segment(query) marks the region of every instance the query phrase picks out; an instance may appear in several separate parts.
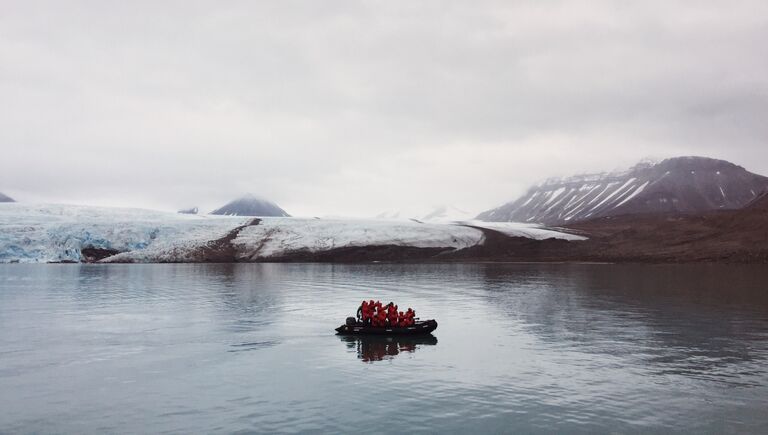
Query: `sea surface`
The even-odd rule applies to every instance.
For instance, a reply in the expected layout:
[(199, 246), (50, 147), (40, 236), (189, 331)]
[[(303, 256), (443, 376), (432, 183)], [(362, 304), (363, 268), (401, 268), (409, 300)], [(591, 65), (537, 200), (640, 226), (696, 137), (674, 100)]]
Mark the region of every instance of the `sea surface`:
[[(377, 433), (768, 433), (768, 267), (717, 265), (459, 264), (390, 265), (264, 264), (203, 264), (195, 265), (0, 265), (0, 433), (274, 433), (278, 432)], [(341, 338), (333, 332), (365, 297), (415, 308), (420, 318), (436, 318), (440, 325), (432, 338), (394, 340)]]

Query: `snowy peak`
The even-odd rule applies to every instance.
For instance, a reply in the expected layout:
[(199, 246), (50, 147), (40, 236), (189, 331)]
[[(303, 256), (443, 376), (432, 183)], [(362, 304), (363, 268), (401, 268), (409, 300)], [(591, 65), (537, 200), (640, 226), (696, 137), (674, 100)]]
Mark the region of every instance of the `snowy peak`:
[(373, 217), (374, 219), (397, 220), (412, 220), (420, 222), (443, 223), (457, 222), (461, 221), (472, 220), (475, 215), (458, 207), (451, 205), (438, 205), (431, 208), (425, 207), (420, 207), (414, 210), (409, 210), (406, 212), (399, 210), (391, 210), (380, 213)]
[(13, 199), (7, 196), (2, 193), (0, 193), (0, 203), (6, 203), (15, 202)]
[(743, 168), (726, 161), (700, 157), (678, 157), (664, 160), (658, 163), (642, 162), (627, 171), (610, 173), (580, 175), (562, 179), (552, 179), (532, 188), (522, 197), (517, 200), (480, 214), (477, 219), (489, 221), (512, 221), (541, 223), (549, 225), (561, 225), (587, 219), (624, 214), (661, 213), (696, 213), (721, 209), (736, 209), (744, 207), (768, 187), (768, 178), (748, 172)]
[(226, 204), (222, 207), (211, 212), (212, 215), (245, 216), (283, 217), (289, 217), (290, 215), (276, 204), (270, 201), (251, 194), (247, 194)]
[(475, 216), (471, 213), (451, 205), (440, 205), (430, 212), (421, 217), (419, 220), (427, 222), (454, 222), (468, 220), (472, 219)]

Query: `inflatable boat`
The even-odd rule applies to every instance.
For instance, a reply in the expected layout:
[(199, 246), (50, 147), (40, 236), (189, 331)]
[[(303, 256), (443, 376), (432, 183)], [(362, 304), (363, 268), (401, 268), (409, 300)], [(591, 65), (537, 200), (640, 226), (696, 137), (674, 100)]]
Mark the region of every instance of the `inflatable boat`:
[(338, 334), (343, 335), (378, 335), (391, 336), (414, 335), (422, 335), (431, 334), (437, 327), (437, 322), (433, 319), (422, 321), (416, 321), (413, 326), (403, 327), (376, 327), (365, 325), (357, 321), (353, 318), (349, 318), (346, 323), (335, 329)]

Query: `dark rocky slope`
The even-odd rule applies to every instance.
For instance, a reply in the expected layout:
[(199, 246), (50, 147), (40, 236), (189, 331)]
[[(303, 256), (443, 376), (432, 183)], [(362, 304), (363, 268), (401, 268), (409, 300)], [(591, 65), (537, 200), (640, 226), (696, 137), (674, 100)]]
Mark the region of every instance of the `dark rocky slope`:
[(484, 230), (487, 240), (485, 244), (445, 256), (440, 260), (459, 261), (607, 262), (682, 263), (707, 262), (768, 264), (768, 195), (763, 195), (759, 200), (740, 210), (716, 211), (694, 215), (664, 215), (654, 214), (607, 217), (572, 224), (563, 229), (590, 237), (587, 241), (570, 242), (553, 239), (539, 241), (528, 239), (511, 237), (489, 230)]
[(570, 228), (587, 233), (591, 238), (589, 242), (580, 247), (575, 258), (622, 262), (631, 261), (669, 262), (723, 262), (768, 263), (768, 196), (761, 200), (741, 210), (719, 211), (698, 215), (628, 215), (617, 217), (610, 217), (574, 224)]
[(2, 193), (0, 193), (0, 203), (7, 202), (15, 202), (13, 199)]

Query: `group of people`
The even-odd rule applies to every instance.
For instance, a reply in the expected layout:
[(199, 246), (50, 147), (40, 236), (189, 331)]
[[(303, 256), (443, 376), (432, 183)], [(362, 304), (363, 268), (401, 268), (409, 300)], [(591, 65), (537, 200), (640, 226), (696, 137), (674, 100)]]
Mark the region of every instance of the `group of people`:
[(391, 302), (384, 306), (380, 301), (371, 301), (363, 301), (357, 312), (357, 319), (366, 325), (377, 327), (405, 327), (412, 326), (415, 322), (415, 311), (409, 307), (405, 312), (398, 310), (398, 306)]

